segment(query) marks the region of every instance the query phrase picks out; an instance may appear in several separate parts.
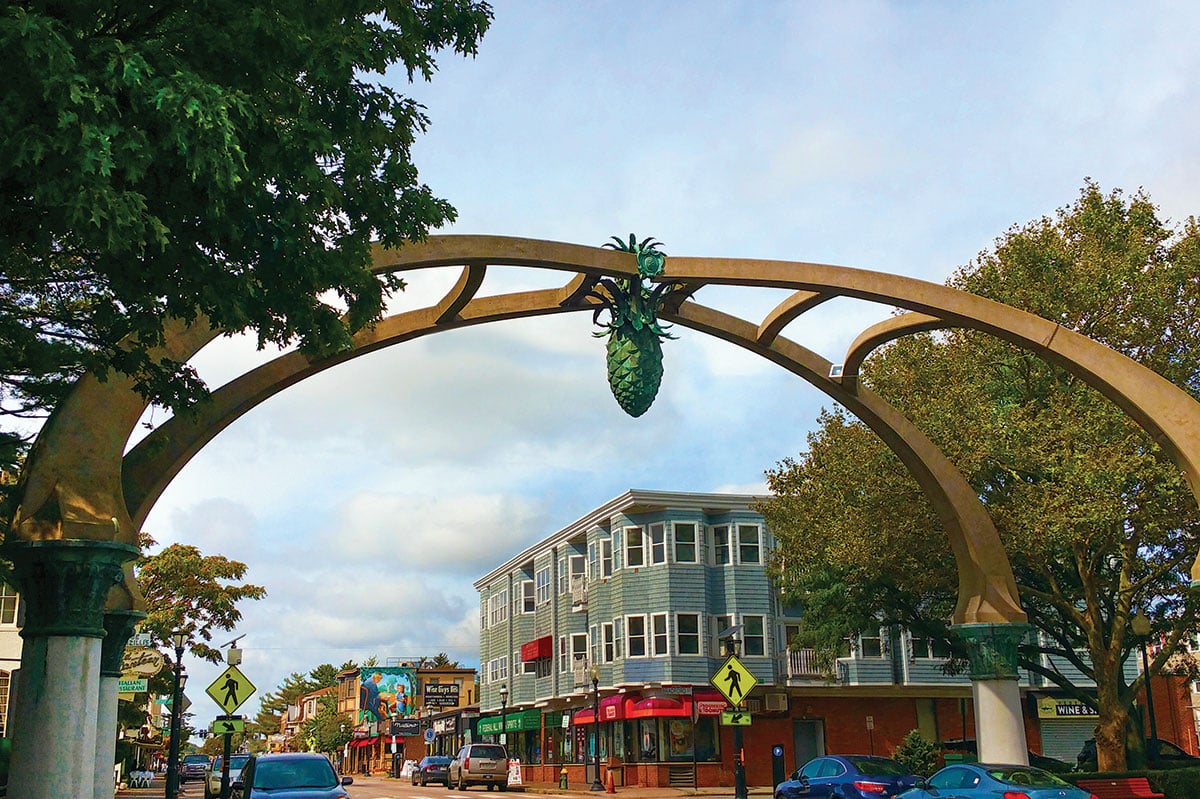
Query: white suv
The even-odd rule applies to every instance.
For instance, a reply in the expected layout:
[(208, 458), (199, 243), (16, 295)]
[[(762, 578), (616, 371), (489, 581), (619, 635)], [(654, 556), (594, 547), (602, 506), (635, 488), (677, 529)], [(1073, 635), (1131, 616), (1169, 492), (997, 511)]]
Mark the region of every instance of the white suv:
[[(205, 799), (214, 799), (221, 796), (222, 767), (223, 769), (222, 756), (219, 755), (213, 758), (212, 763), (205, 777), (205, 786), (204, 795)], [(249, 758), (249, 754), (235, 753), (230, 756), (229, 781), (230, 786), (236, 778), (237, 779)]]

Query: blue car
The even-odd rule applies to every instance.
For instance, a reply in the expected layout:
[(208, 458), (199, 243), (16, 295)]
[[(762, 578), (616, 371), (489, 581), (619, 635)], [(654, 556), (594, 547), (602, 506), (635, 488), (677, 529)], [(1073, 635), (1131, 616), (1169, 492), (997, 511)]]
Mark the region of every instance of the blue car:
[(977, 764), (949, 765), (902, 795), (901, 799), (994, 799), (1095, 799), (1091, 793), (1067, 783), (1054, 774), (1035, 767), (1016, 765)]
[(775, 799), (877, 799), (899, 795), (917, 784), (919, 777), (909, 773), (895, 761), (881, 757), (854, 755), (840, 756), (832, 755), (815, 758), (793, 773), (790, 779), (779, 784), (774, 791)]

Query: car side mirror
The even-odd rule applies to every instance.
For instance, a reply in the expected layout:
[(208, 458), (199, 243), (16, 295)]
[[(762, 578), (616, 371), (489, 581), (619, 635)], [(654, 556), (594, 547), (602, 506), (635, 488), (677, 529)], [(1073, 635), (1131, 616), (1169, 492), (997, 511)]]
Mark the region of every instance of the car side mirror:
[(790, 775), (789, 780), (800, 780), (800, 773), (798, 769)]
[(230, 790), (241, 790), (245, 788), (244, 783), (242, 779), (238, 778), (232, 780), (230, 784)]
[(353, 776), (343, 776), (341, 779), (341, 785), (345, 786), (353, 784)]
[(929, 788), (929, 784), (927, 780), (923, 778), (918, 778), (914, 786), (916, 788), (924, 790)]

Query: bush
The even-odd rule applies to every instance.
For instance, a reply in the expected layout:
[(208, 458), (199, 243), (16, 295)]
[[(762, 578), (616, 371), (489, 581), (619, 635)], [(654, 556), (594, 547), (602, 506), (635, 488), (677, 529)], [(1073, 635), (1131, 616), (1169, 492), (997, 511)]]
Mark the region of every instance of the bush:
[(893, 751), (893, 758), (910, 773), (926, 777), (936, 772), (940, 752), (936, 744), (923, 737), (919, 731), (914, 729), (909, 732), (898, 747)]

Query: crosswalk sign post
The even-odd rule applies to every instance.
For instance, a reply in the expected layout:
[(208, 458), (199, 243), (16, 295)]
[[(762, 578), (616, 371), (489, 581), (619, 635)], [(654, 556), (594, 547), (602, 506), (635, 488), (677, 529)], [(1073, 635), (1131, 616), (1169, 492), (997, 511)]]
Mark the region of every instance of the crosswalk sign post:
[(254, 684), (235, 666), (231, 665), (225, 669), (207, 689), (206, 693), (220, 705), (227, 715), (231, 714), (241, 706), (256, 690)]

